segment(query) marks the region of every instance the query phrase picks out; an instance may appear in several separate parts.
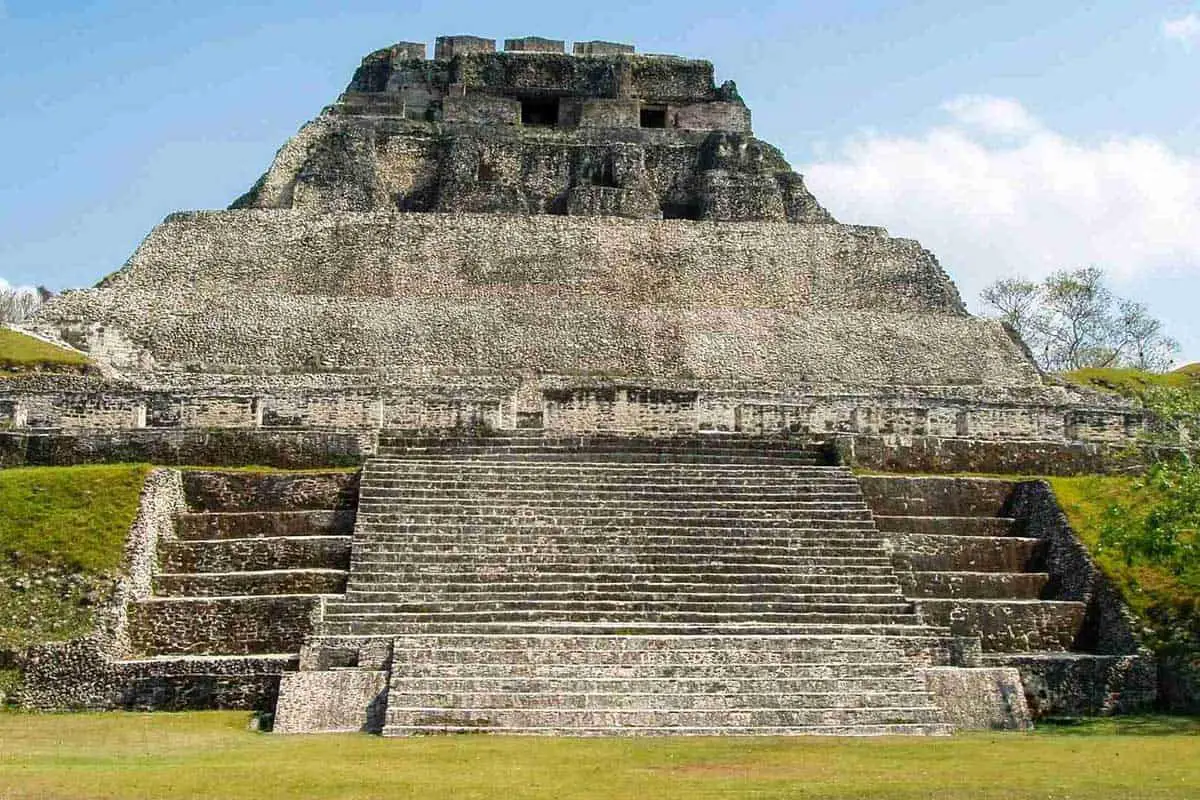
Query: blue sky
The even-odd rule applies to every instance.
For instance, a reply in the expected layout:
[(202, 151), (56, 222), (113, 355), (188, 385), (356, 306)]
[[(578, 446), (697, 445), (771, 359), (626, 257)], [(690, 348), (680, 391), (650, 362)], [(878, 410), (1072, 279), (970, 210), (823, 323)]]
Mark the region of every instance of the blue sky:
[(1182, 362), (1200, 359), (1200, 93), (1200, 1), (994, 2), (762, 2), (740, 8), (726, 2), (483, 3), (425, 2), (177, 2), (0, 0), (0, 281), (65, 288), (90, 284), (119, 267), (154, 224), (172, 210), (223, 207), (253, 183), (283, 141), (338, 94), (364, 53), (398, 40), (432, 41), (437, 35), (466, 33), (499, 38), (531, 34), (574, 40), (601, 38), (633, 42), (643, 51), (711, 58), (721, 79), (734, 78), (753, 111), (757, 135), (781, 147), (821, 200), (843, 221), (882, 225), (932, 248), (970, 303), (984, 284), (1001, 275), (1040, 276), (1055, 268), (1096, 264), (1110, 271), (1117, 292), (1146, 302), (1183, 344)]

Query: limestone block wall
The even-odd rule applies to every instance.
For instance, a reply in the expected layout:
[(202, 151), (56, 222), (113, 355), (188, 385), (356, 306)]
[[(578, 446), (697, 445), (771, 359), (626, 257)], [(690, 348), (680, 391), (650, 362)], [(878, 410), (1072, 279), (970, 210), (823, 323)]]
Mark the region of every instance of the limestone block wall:
[[(69, 294), (46, 307), (34, 325), (90, 348), (94, 356), (153, 365), (148, 371), (308, 373), (386, 370), (437, 375), (515, 371), (736, 380), (756, 385), (829, 382), (886, 385), (1038, 385), (1042, 379), (998, 324), (965, 316), (956, 292), (933, 258), (912, 241), (890, 239), (876, 230), (833, 226), (709, 225), (673, 222), (377, 214), (309, 216), (280, 212), (224, 212), (175, 216), (154, 231), (123, 271), (95, 290)], [(95, 329), (122, 332), (122, 352), (114, 357)], [(227, 413), (249, 420), (251, 409), (229, 409)], [(126, 342), (138, 347), (138, 358), (130, 360)]]
[[(474, 386), (415, 386), (389, 375), (302, 376), (180, 375), (177, 386), (149, 386), (74, 376), (40, 376), (0, 383), (0, 400), (9, 429), (47, 430), (224, 429), (371, 431), (383, 428), (513, 428), (518, 411), (540, 414), (546, 430), (669, 430), (736, 432), (750, 435), (851, 433), (863, 435), (1045, 441), (1072, 440), (1067, 433), (1081, 433), (1079, 441), (1128, 442), (1111, 434), (1115, 429), (1135, 433), (1145, 424), (1138, 410), (1115, 401), (1087, 409), (1092, 418), (1110, 417), (1112, 422), (1099, 428), (1077, 429), (1065, 423), (1087, 400), (1061, 387), (952, 387), (803, 386), (775, 392), (729, 388), (713, 382), (588, 379), (566, 375), (542, 375), (533, 380), (501, 375), (479, 376)], [(116, 416), (109, 412), (115, 406), (126, 410)]]

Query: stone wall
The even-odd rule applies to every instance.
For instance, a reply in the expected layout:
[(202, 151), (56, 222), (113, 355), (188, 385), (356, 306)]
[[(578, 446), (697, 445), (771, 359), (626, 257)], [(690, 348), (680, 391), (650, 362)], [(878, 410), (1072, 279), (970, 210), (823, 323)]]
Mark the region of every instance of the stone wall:
[(374, 436), (324, 431), (282, 431), (199, 429), (106, 429), (93, 427), (73, 431), (17, 430), (0, 431), (0, 467), (35, 466), (66, 466), (95, 463), (152, 463), (162, 465), (195, 465), (228, 466), (258, 465), (292, 469), (358, 465), (373, 448)]
[[(34, 326), (86, 347), (95, 357), (131, 372), (195, 371), (312, 373), (385, 370), (411, 375), (532, 372), (715, 379), (773, 386), (800, 382), (893, 385), (1041, 385), (1036, 369), (997, 323), (965, 316), (957, 293), (933, 258), (913, 242), (888, 238), (879, 231), (838, 226), (701, 225), (678, 222), (634, 223), (616, 220), (369, 214), (309, 216), (283, 212), (219, 212), (174, 216), (154, 231), (122, 272), (95, 290), (70, 293), (44, 306)], [(253, 410), (230, 408), (232, 416), (250, 420)]]

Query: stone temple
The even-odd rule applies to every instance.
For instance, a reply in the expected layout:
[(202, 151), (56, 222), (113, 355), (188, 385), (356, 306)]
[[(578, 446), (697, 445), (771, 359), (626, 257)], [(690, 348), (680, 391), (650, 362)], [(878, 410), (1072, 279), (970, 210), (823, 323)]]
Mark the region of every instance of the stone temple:
[[(1134, 637), (1128, 615), (1068, 529), (1044, 483), (952, 479), (856, 478), (850, 465), (917, 472), (1067, 472), (1092, 468), (1143, 424), (1132, 410), (1050, 381), (1004, 326), (969, 315), (951, 279), (919, 243), (833, 219), (773, 146), (753, 136), (750, 113), (732, 82), (717, 85), (709, 62), (637, 53), (628, 45), (526, 38), (504, 42), (460, 36), (438, 38), (431, 61), (425, 44), (400, 43), (366, 56), (344, 93), (283, 146), (263, 176), (225, 211), (175, 213), (153, 230), (124, 267), (93, 288), (55, 298), (34, 319), (33, 331), (89, 352), (98, 373), (17, 377), (0, 385), (3, 463), (139, 460), (214, 468), (154, 473), (130, 545), (131, 574), (109, 624), (90, 639), (32, 654), (27, 705), (160, 708), (243, 707), (274, 711), (277, 730), (494, 731), (537, 733), (938, 733), (974, 721), (1020, 724), (1029, 714), (1131, 708), (1153, 696), (1153, 669)], [(260, 474), (216, 470), (234, 464), (362, 468), (358, 471)]]

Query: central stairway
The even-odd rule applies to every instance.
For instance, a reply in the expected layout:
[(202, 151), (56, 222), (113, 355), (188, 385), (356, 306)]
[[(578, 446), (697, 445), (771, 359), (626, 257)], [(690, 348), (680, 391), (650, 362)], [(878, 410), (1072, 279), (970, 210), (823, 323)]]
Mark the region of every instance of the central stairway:
[(853, 474), (829, 463), (820, 450), (785, 441), (719, 436), (661, 439), (601, 435), (570, 439), (516, 434), (481, 438), (386, 437), (364, 468), (346, 596), (326, 603), (318, 637), (333, 640), (389, 640), (391, 655), (383, 733), (390, 735), (468, 731), (575, 735), (690, 734), (924, 734), (949, 732), (925, 687), (919, 668), (946, 661), (947, 630), (925, 626), (905, 598)]

